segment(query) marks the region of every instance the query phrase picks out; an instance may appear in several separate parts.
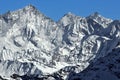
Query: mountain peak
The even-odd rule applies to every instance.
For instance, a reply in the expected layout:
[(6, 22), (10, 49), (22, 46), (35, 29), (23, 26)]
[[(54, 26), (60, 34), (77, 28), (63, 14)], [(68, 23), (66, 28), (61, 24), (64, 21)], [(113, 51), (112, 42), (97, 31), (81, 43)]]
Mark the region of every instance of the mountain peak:
[(91, 15), (97, 16), (101, 15), (97, 12), (96, 12)]
[(72, 12), (68, 12), (66, 15), (74, 15)]
[(105, 26), (107, 24), (111, 23), (113, 21), (111, 19), (107, 18), (104, 17), (97, 12), (94, 13), (89, 16), (85, 18), (90, 19), (92, 19), (100, 24), (104, 25)]
[(68, 17), (73, 16), (74, 16), (76, 15), (71, 12), (66, 13), (64, 16), (70, 16)]
[(30, 4), (28, 5), (23, 9), (28, 10), (37, 10), (36, 7)]
[(98, 12), (94, 12), (94, 13), (87, 17), (91, 18), (95, 18), (102, 17)]

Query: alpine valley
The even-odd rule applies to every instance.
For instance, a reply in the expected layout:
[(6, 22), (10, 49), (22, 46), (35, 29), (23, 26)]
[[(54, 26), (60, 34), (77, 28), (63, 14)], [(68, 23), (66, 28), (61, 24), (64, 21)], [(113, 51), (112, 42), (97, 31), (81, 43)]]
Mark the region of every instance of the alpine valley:
[(102, 16), (97, 12), (96, 12), (92, 14), (87, 17), (83, 17), (77, 16), (71, 13), (70, 12), (66, 14), (58, 21), (54, 21), (48, 17), (47, 17), (39, 11), (33, 6), (29, 5), (21, 9), (12, 12), (10, 11), (4, 14), (0, 15), (0, 79), (3, 80), (120, 80), (120, 20), (113, 20), (106, 18)]

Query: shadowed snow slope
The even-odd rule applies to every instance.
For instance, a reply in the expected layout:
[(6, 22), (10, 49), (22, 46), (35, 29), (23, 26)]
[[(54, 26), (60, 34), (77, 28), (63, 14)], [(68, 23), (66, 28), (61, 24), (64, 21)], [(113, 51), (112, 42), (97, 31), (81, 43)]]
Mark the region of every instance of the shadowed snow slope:
[(111, 53), (110, 53), (106, 56), (98, 59), (97, 61), (90, 64), (86, 69), (79, 73), (78, 74), (72, 73), (69, 75), (69, 77), (70, 75), (69, 80), (77, 80), (75, 79), (84, 80), (120, 80), (120, 68), (119, 70), (120, 64), (120, 47), (115, 48)]
[[(70, 13), (70, 12), (66, 14), (57, 22), (56, 22), (51, 19), (47, 17), (36, 9), (33, 5), (29, 5), (25, 7), (25, 8), (17, 10), (18, 11), (8, 12), (0, 16), (0, 70), (0, 76), (5, 78), (10, 79), (12, 74), (22, 75), (26, 75), (28, 76), (32, 75), (36, 75), (43, 78), (44, 77), (49, 80), (52, 79), (68, 79), (68, 75), (72, 72), (74, 72), (78, 73), (82, 71), (88, 67), (91, 64), (108, 55), (108, 53), (112, 53), (114, 48), (120, 43), (120, 21), (118, 20), (114, 20), (108, 19), (104, 17), (97, 13), (97, 12), (85, 18), (85, 17), (76, 16), (75, 14)], [(111, 73), (106, 72), (105, 74), (111, 75)]]

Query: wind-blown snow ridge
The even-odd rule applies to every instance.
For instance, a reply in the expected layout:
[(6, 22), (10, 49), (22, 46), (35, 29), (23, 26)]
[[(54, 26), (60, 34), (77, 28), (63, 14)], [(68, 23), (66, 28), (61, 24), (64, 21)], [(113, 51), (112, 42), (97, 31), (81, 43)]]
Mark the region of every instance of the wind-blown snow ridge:
[[(49, 80), (53, 79), (53, 78), (57, 80), (62, 79), (68, 79), (68, 75), (72, 72), (74, 72), (78, 73), (82, 71), (88, 67), (92, 62), (95, 62), (102, 57), (103, 57), (109, 54), (116, 46), (120, 41), (120, 21), (118, 20), (112, 20), (104, 17), (97, 13), (95, 13), (87, 17), (81, 17), (71, 13), (66, 14), (57, 22), (54, 21), (43, 14), (37, 10), (34, 6), (30, 5), (29, 5), (25, 7), (25, 8), (17, 10), (18, 11), (9, 12), (0, 16), (0, 67), (2, 67), (0, 70), (0, 76), (9, 79), (11, 79), (10, 75), (13, 78), (22, 78), (26, 76), (31, 79), (30, 75), (36, 76), (32, 78), (34, 78), (38, 77), (43, 79), (47, 78)], [(7, 71), (8, 73), (5, 72)]]

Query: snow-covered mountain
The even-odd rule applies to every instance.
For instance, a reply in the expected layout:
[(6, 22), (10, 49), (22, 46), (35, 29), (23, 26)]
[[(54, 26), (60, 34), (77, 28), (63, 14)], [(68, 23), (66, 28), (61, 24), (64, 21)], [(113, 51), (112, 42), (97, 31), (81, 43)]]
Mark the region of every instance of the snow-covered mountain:
[(120, 41), (120, 21), (118, 20), (113, 20), (106, 18), (102, 16), (98, 13), (96, 12), (93, 14), (87, 17), (81, 17), (71, 13), (70, 12), (66, 14), (57, 22), (56, 22), (51, 19), (47, 17), (39, 11), (33, 6), (29, 5), (22, 9), (21, 9), (11, 12), (10, 11), (5, 14), (1, 15), (0, 16), (0, 70), (0, 76), (3, 78), (9, 79), (13, 80), (13, 78), (31, 78), (31, 74), (33, 76), (32, 78), (36, 78), (36, 75), (39, 79), (55, 80), (53, 79), (59, 80), (63, 79), (65, 80), (70, 79), (69, 76), (72, 72), (76, 73), (80, 73), (81, 71), (86, 70), (87, 67), (93, 63), (97, 62), (100, 59), (105, 57), (111, 53), (111, 55), (115, 53), (117, 51), (113, 52), (113, 51), (116, 47)]

